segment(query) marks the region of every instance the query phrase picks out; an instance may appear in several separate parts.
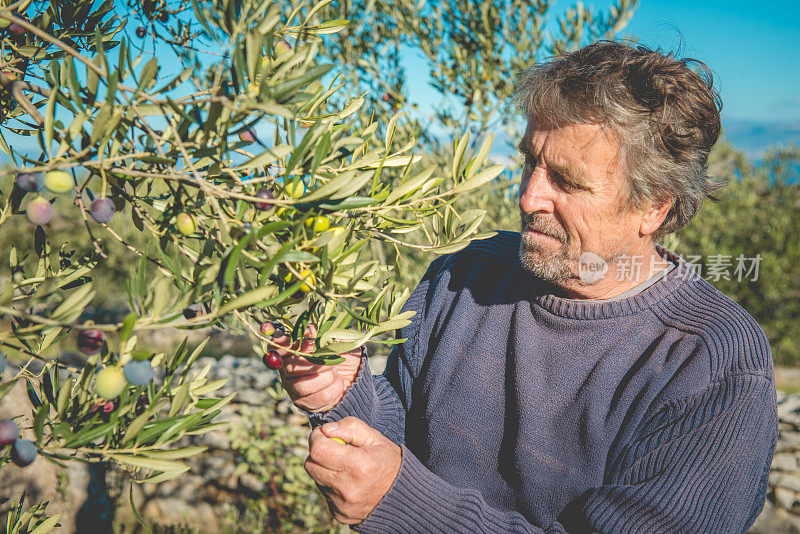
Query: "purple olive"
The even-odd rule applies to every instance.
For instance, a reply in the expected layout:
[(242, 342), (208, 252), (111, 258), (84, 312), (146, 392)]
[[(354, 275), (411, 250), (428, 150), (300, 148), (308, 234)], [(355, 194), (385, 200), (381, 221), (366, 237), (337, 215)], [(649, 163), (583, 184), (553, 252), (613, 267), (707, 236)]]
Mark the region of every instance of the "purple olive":
[(151, 364), (148, 360), (131, 360), (123, 367), (124, 374), (127, 381), (134, 385), (140, 386), (144, 386), (150, 383), (154, 377), (154, 371)]
[(98, 354), (102, 348), (104, 340), (104, 335), (102, 331), (95, 329), (88, 330), (83, 330), (79, 332), (77, 342), (79, 350), (88, 355)]
[(169, 14), (167, 11), (163, 11), (160, 13), (159, 20), (163, 23), (167, 23), (169, 20)]
[(283, 363), (282, 358), (278, 352), (274, 350), (270, 350), (262, 356), (262, 360), (265, 366), (273, 370), (277, 370), (281, 368)]
[(52, 216), (52, 205), (46, 198), (38, 197), (29, 202), (26, 211), (27, 218), (32, 224), (41, 226), (48, 223)]
[(31, 464), (35, 459), (38, 453), (37, 449), (34, 443), (28, 440), (22, 439), (16, 439), (13, 444), (11, 457), (13, 462), (20, 467), (25, 467)]
[(10, 420), (0, 421), (0, 446), (4, 446), (14, 442), (20, 435), (20, 431), (16, 423)]
[[(266, 200), (271, 200), (275, 198), (275, 197), (272, 191), (266, 188), (260, 188), (255, 194), (256, 197)], [(255, 207), (263, 211), (269, 210), (273, 207), (273, 203), (269, 202), (256, 202)]]
[(39, 192), (44, 186), (44, 176), (40, 173), (21, 173), (17, 175), (16, 182), (18, 187), (23, 190), (29, 192)]
[(260, 331), (262, 335), (269, 337), (276, 338), (282, 338), (285, 334), (285, 328), (281, 323), (277, 322), (270, 321), (266, 321), (260, 325)]
[(21, 26), (15, 23), (12, 23), (9, 27), (9, 31), (14, 34), (19, 35), (21, 35), (25, 33), (25, 29)]
[(146, 34), (146, 29), (143, 27), (141, 26), (137, 28), (135, 32), (138, 38), (144, 38)]
[(192, 319), (198, 316), (204, 315), (204, 308), (199, 304), (192, 304), (183, 310), (183, 314), (186, 319)]
[(112, 200), (106, 197), (99, 197), (92, 202), (90, 210), (91, 215), (94, 220), (100, 223), (106, 223), (110, 221), (116, 212), (116, 209)]

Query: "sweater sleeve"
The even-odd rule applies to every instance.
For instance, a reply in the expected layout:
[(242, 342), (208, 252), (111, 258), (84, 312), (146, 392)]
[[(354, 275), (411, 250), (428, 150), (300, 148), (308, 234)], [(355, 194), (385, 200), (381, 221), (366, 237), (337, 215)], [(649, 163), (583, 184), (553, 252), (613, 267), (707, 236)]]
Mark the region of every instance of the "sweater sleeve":
[(772, 380), (759, 375), (744, 374), (730, 377), (713, 384), (698, 395), (665, 404), (639, 427), (632, 438), (611, 461), (606, 476), (608, 483), (588, 490), (568, 504), (557, 520), (543, 528), (529, 523), (521, 513), (500, 511), (489, 506), (478, 491), (454, 487), (430, 471), (403, 445), (401, 470), (389, 491), (365, 520), (352, 527), (362, 533), (484, 532), (533, 533), (597, 532), (720, 532), (745, 533), (758, 515), (765, 500), (769, 471), (777, 437), (777, 422), (775, 392)]

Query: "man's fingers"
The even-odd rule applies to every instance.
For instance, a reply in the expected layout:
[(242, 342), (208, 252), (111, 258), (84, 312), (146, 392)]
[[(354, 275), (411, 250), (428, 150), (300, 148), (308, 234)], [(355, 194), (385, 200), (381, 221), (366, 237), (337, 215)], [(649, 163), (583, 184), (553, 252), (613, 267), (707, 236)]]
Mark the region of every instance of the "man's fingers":
[(297, 377), (291, 380), (291, 388), (296, 395), (303, 397), (316, 393), (334, 384), (337, 378), (334, 373), (323, 373)]
[(311, 374), (323, 374), (327, 371), (332, 371), (332, 367), (322, 365), (312, 364), (302, 357), (290, 354), (287, 354), (284, 359), (283, 371), (287, 377), (293, 377)]
[(321, 488), (325, 488), (323, 491), (328, 494), (335, 493), (334, 487), (337, 481), (337, 472), (321, 465), (312, 459), (311, 455), (309, 455), (304, 462), (304, 468), (309, 475)]
[[(328, 411), (340, 401), (342, 394), (343, 384), (327, 387), (317, 392), (301, 397), (296, 397), (291, 391), (287, 390), (295, 403), (299, 406), (309, 411)], [(342, 381), (341, 377), (336, 377), (337, 384)]]

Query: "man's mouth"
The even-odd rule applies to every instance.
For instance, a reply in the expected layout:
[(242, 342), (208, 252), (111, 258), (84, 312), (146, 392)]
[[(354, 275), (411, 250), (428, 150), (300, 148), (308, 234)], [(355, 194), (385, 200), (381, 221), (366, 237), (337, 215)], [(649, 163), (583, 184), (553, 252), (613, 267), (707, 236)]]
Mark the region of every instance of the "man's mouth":
[(525, 231), (525, 234), (539, 238), (550, 239), (560, 242), (562, 241), (558, 238), (549, 234), (533, 229), (528, 227)]

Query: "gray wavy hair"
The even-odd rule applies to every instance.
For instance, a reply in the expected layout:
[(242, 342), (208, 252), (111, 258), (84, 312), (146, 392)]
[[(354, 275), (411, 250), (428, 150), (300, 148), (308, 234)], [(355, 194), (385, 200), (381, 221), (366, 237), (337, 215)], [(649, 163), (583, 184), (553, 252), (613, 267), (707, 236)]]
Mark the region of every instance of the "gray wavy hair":
[(723, 104), (714, 86), (711, 70), (703, 62), (689, 58), (680, 59), (642, 46), (633, 47), (616, 41), (597, 42), (570, 53), (557, 55), (528, 68), (516, 80), (512, 100), (522, 114), (539, 127), (549, 128), (571, 124), (592, 123), (607, 125), (616, 136), (620, 147), (619, 158), (628, 177), (628, 196), (624, 208), (641, 208), (646, 203), (673, 200), (672, 206), (662, 225), (652, 236), (654, 240), (681, 229), (696, 215), (704, 199), (717, 200), (712, 194), (727, 182), (707, 175), (708, 156), (721, 131), (720, 112)]

